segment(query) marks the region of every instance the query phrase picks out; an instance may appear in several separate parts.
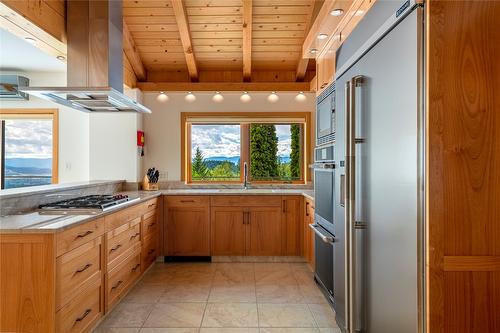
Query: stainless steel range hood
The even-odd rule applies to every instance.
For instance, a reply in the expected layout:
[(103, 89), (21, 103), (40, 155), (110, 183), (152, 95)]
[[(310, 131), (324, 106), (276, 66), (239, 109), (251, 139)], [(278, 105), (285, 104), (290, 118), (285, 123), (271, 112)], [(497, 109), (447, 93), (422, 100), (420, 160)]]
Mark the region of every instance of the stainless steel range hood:
[(32, 87), (20, 89), (22, 91), (41, 98), (50, 100), (59, 104), (87, 112), (131, 112), (152, 113), (149, 109), (123, 94), (123, 85), (122, 4), (122, 0), (72, 0), (66, 2), (67, 10), (67, 40), (68, 46), (67, 79), (67, 87)]

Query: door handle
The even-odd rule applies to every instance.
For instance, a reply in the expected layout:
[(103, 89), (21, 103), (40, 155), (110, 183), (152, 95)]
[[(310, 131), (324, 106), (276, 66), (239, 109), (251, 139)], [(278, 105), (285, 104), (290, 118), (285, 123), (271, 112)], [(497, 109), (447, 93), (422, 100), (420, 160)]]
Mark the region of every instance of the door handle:
[(340, 205), (343, 207), (345, 207), (346, 192), (345, 183), (345, 174), (341, 174), (343, 175), (340, 175)]
[(331, 236), (327, 236), (322, 233), (318, 228), (318, 225), (314, 224), (309, 224), (309, 226), (315, 233), (317, 235), (321, 238), (323, 242), (331, 244), (335, 242), (335, 238)]

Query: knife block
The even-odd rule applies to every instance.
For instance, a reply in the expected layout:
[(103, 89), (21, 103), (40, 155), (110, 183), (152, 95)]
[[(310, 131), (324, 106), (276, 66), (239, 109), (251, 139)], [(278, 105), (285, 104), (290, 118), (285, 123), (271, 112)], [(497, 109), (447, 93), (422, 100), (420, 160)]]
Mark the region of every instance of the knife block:
[(159, 190), (159, 186), (158, 183), (150, 183), (147, 176), (144, 176), (142, 184), (142, 190), (149, 191), (155, 191)]

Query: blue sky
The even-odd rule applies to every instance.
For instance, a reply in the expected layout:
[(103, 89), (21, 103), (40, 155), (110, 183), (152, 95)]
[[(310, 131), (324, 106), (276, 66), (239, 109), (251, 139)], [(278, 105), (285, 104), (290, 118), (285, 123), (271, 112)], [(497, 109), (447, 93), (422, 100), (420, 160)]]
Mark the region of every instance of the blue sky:
[[(202, 150), (205, 158), (217, 156), (233, 157), (240, 155), (240, 125), (194, 125), (191, 127), (192, 149), (192, 155), (193, 157), (197, 146)], [(278, 156), (290, 156), (290, 151), (291, 138), (290, 131), (290, 125), (276, 125), (276, 131), (278, 138)]]
[(52, 120), (6, 120), (5, 133), (5, 158), (52, 158)]

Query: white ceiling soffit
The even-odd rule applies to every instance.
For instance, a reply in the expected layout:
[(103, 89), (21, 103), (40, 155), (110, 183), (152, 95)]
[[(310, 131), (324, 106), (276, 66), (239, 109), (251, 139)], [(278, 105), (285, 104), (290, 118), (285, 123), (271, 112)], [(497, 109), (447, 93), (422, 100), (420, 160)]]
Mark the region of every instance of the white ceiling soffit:
[(31, 44), (27, 41), (20, 38), (1, 28), (0, 29), (0, 70), (5, 71), (41, 72), (66, 72), (66, 63), (63, 62), (43, 52), (34, 45)]

